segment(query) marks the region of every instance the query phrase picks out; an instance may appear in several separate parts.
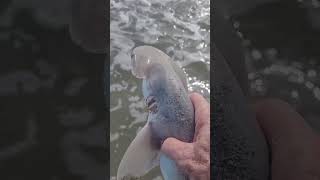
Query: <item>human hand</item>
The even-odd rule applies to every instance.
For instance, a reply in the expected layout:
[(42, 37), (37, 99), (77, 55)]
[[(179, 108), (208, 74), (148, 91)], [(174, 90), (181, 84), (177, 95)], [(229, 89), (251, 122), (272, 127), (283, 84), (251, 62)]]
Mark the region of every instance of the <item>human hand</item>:
[(192, 143), (186, 143), (181, 141), (174, 138), (168, 138), (164, 141), (162, 145), (161, 150), (176, 162), (179, 168), (180, 168), (189, 176), (190, 180), (210, 180), (210, 105), (200, 94), (196, 93), (191, 93), (190, 97), (195, 109), (195, 133), (194, 138)]
[(290, 107), (290, 105), (282, 101), (274, 99), (269, 99), (265, 100), (262, 100), (254, 105), (257, 119), (264, 133), (271, 148), (272, 159), (271, 164), (271, 173), (272, 180), (281, 180), (285, 179), (296, 180), (315, 180), (320, 179), (320, 136), (310, 128), (302, 117)]

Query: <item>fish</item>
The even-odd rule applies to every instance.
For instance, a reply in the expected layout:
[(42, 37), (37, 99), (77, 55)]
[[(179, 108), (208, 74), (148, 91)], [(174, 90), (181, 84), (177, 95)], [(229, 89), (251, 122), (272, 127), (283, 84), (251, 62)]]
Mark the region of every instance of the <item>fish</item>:
[(248, 98), (249, 96), (246, 77), (247, 75), (244, 63), (244, 59), (241, 48), (241, 44), (232, 27), (217, 10), (213, 17), (215, 31), (213, 31), (213, 58), (211, 61), (213, 66), (212, 73), (210, 80), (212, 91), (212, 122), (211, 128), (212, 136), (211, 140), (212, 160), (211, 172), (214, 179), (268, 180), (270, 176), (269, 147), (262, 131), (258, 124), (254, 114), (249, 107)]
[(120, 163), (117, 173), (117, 180), (137, 178), (144, 176), (152, 169), (160, 165), (161, 172), (165, 180), (188, 180), (187, 175), (179, 169), (174, 161), (160, 151), (161, 144), (167, 137), (173, 137), (185, 142), (192, 142), (195, 130), (194, 111), (193, 105), (188, 95), (187, 80), (184, 72), (169, 56), (157, 48), (150, 46), (140, 46), (133, 49), (131, 58), (132, 68), (132, 74), (136, 77), (142, 80), (142, 93), (144, 97), (146, 105), (149, 111), (147, 121), (143, 128), (138, 133), (127, 149)]

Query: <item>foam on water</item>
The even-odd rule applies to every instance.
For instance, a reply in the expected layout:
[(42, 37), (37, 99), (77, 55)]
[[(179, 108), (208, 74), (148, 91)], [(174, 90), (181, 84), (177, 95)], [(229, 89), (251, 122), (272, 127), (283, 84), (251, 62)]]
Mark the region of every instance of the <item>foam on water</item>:
[[(111, 6), (111, 23), (110, 27), (111, 35), (111, 51), (118, 50), (112, 59), (112, 64), (121, 62), (130, 61), (130, 57), (124, 58), (123, 55), (120, 61), (119, 54), (128, 54), (133, 47), (139, 44), (154, 44), (165, 48), (172, 47), (176, 53), (182, 51), (187, 56), (197, 51), (198, 55), (190, 58), (190, 61), (199, 61), (199, 59), (203, 59), (203, 61), (208, 62), (209, 60), (210, 27), (209, 22), (209, 1), (191, 1), (187, 0), (178, 2), (172, 1), (132, 1), (126, 0), (128, 1), (111, 1), (110, 8)], [(200, 44), (204, 46), (200, 49), (195, 49)], [(190, 13), (195, 15), (191, 17)]]

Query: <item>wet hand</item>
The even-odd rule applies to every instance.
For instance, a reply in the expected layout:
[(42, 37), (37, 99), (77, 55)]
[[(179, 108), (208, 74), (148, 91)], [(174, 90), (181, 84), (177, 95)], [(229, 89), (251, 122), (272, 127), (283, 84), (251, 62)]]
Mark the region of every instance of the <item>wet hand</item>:
[(161, 150), (176, 162), (179, 168), (189, 175), (190, 180), (210, 180), (210, 105), (201, 95), (196, 93), (191, 93), (190, 97), (195, 109), (195, 132), (194, 139), (192, 143), (186, 143), (178, 140), (174, 138), (168, 138), (164, 141), (162, 145)]

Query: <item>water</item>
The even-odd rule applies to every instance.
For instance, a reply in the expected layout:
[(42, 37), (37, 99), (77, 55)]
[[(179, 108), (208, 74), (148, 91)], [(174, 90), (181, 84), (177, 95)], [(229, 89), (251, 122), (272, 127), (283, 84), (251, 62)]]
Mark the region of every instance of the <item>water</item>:
[[(130, 68), (130, 53), (133, 48), (140, 45), (151, 45), (162, 50), (175, 60), (175, 61), (186, 73), (189, 83), (189, 90), (200, 92), (209, 100), (210, 90), (209, 78), (210, 66), (210, 0), (200, 0), (196, 1), (190, 0), (179, 1), (169, 0), (155, 0), (151, 1), (143, 0), (112, 0), (110, 3), (110, 52), (111, 56), (110, 71), (110, 92), (111, 96), (110, 103), (111, 118), (110, 123), (110, 179), (115, 179), (118, 166), (125, 151), (141, 127), (145, 124), (147, 116), (143, 99), (141, 88), (141, 80), (136, 79), (131, 73)], [(144, 179), (162, 179), (158, 168), (148, 174)]]

